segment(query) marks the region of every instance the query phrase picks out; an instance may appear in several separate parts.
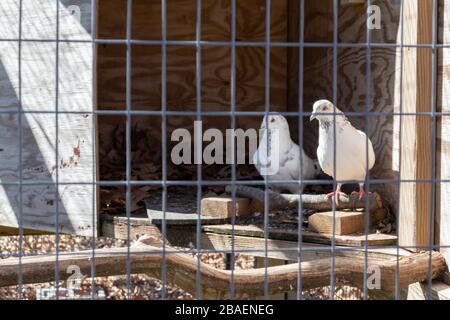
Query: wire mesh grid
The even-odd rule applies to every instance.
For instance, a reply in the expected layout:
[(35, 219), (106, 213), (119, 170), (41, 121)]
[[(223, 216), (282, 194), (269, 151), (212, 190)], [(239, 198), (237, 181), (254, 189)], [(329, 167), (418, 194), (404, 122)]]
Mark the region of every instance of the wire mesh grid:
[[(265, 271), (264, 298), (270, 299), (268, 275), (270, 251), (297, 253), (298, 272), (297, 277), (296, 299), (303, 299), (301, 258), (305, 252), (330, 252), (330, 267), (329, 299), (335, 298), (336, 279), (334, 270), (336, 253), (342, 251), (354, 251), (351, 247), (338, 247), (336, 243), (336, 227), (335, 223), (336, 205), (333, 200), (333, 229), (330, 246), (304, 246), (302, 224), (304, 218), (301, 200), (298, 209), (297, 247), (270, 249), (269, 244), (269, 189), (272, 185), (292, 183), (292, 180), (268, 180), (266, 175), (263, 180), (238, 180), (236, 162), (232, 162), (231, 181), (205, 180), (202, 176), (202, 164), (197, 164), (196, 179), (192, 181), (168, 179), (168, 156), (167, 117), (172, 116), (192, 116), (199, 121), (205, 116), (229, 117), (231, 130), (236, 130), (238, 117), (266, 116), (271, 114), (270, 94), (271, 82), (271, 49), (275, 47), (299, 48), (298, 73), (298, 102), (297, 111), (277, 113), (298, 119), (298, 145), (303, 149), (303, 118), (313, 113), (307, 112), (303, 101), (304, 89), (304, 48), (332, 48), (332, 101), (335, 106), (338, 101), (338, 50), (342, 48), (360, 48), (366, 51), (364, 112), (344, 112), (348, 116), (363, 116), (366, 129), (371, 117), (398, 116), (400, 123), (399, 145), (402, 146), (402, 117), (407, 116), (426, 116), (432, 119), (431, 141), (432, 145), (431, 179), (401, 179), (400, 173), (397, 179), (370, 178), (369, 172), (364, 181), (357, 181), (365, 184), (368, 192), (371, 186), (379, 184), (397, 184), (398, 191), (404, 183), (432, 183), (431, 198), (435, 200), (437, 184), (450, 182), (436, 177), (436, 133), (437, 119), (450, 114), (437, 111), (436, 104), (437, 54), (439, 49), (450, 49), (448, 45), (438, 43), (438, 1), (433, 0), (432, 25), (432, 44), (404, 44), (404, 2), (409, 0), (401, 0), (400, 24), (401, 32), (401, 43), (372, 43), (371, 29), (367, 28), (366, 43), (344, 43), (339, 41), (339, 0), (333, 0), (333, 13), (332, 17), (333, 33), (332, 42), (305, 42), (305, 0), (299, 0), (299, 41), (287, 42), (271, 42), (271, 0), (265, 0), (265, 42), (237, 41), (237, 0), (231, 0), (230, 41), (202, 41), (202, 0), (196, 0), (195, 40), (167, 40), (167, 0), (161, 0), (161, 40), (142, 40), (133, 38), (133, 0), (127, 0), (126, 39), (97, 39), (97, 1), (91, 1), (91, 20), (92, 40), (60, 39), (59, 0), (55, 0), (56, 12), (56, 39), (24, 39), (22, 35), (22, 0), (19, 0), (19, 39), (0, 39), (0, 41), (18, 42), (19, 98), (19, 111), (0, 109), (0, 113), (18, 113), (18, 124), (19, 182), (5, 181), (1, 185), (19, 186), (19, 264), (17, 297), (21, 299), (24, 283), (22, 267), (24, 234), (23, 219), (23, 200), (22, 195), (24, 186), (45, 185), (49, 183), (36, 181), (24, 181), (22, 174), (22, 152), (23, 148), (22, 119), (26, 113), (47, 113), (56, 115), (55, 162), (59, 161), (58, 155), (59, 131), (58, 119), (61, 114), (86, 112), (59, 110), (59, 81), (56, 81), (55, 111), (22, 110), (22, 45), (26, 42), (50, 42), (56, 44), (56, 79), (59, 79), (59, 47), (61, 43), (91, 43), (94, 60), (97, 46), (103, 44), (120, 44), (126, 46), (126, 110), (92, 110), (93, 127), (92, 140), (96, 141), (96, 117), (100, 115), (126, 116), (126, 164), (125, 181), (102, 181), (97, 178), (95, 142), (92, 153), (94, 157), (92, 182), (73, 182), (59, 181), (59, 169), (57, 165), (54, 183), (58, 191), (60, 186), (91, 184), (93, 188), (92, 225), (96, 225), (96, 188), (103, 186), (120, 186), (126, 188), (126, 219), (131, 220), (132, 186), (157, 186), (162, 188), (162, 210), (163, 216), (161, 230), (163, 237), (162, 250), (144, 251), (139, 254), (162, 254), (161, 274), (162, 288), (162, 299), (166, 298), (168, 281), (167, 272), (167, 254), (185, 253), (186, 250), (170, 248), (167, 239), (166, 215), (168, 206), (168, 186), (196, 187), (197, 215), (195, 248), (189, 251), (197, 255), (196, 288), (194, 298), (202, 299), (201, 254), (214, 253), (226, 253), (230, 261), (230, 298), (236, 297), (235, 276), (235, 256), (239, 253), (250, 254), (260, 249), (235, 249), (236, 202), (237, 196), (235, 187), (239, 185), (264, 186), (264, 266)], [(371, 66), (373, 48), (389, 48), (401, 51), (399, 64), (403, 66), (403, 51), (409, 48), (427, 48), (432, 50), (431, 79), (432, 83), (431, 112), (404, 112), (401, 98), (398, 112), (376, 112), (370, 110)], [(224, 250), (202, 248), (202, 231), (201, 212), (202, 186), (227, 185), (232, 186), (231, 248)], [(162, 180), (132, 180), (132, 116), (161, 116)], [(156, 111), (133, 110), (132, 93), (132, 52), (135, 45), (157, 46), (161, 48), (161, 109)], [(196, 102), (195, 111), (168, 111), (167, 94), (167, 46), (195, 47), (195, 92)], [(236, 111), (237, 95), (236, 51), (237, 47), (261, 47), (265, 50), (264, 111)], [(202, 110), (202, 47), (230, 47), (230, 102), (229, 111), (212, 111)], [(431, 200), (428, 245), (407, 246), (429, 251), (428, 282), (428, 297), (432, 297), (432, 250), (450, 247), (446, 245), (433, 245), (433, 234), (435, 203)], [(369, 245), (369, 200), (366, 196), (364, 232), (365, 265), (361, 298), (368, 299), (369, 293), (367, 285), (368, 253), (370, 249), (383, 248), (387, 246)], [(95, 299), (96, 247), (97, 230), (92, 230), (91, 267), (91, 296)], [(127, 223), (128, 250), (127, 254), (126, 277), (127, 293), (131, 297), (131, 224)], [(347, 181), (303, 179), (303, 157), (301, 157), (299, 186), (306, 184), (331, 184), (334, 190), (340, 184)], [(60, 231), (58, 227), (55, 229), (56, 239), (55, 285), (58, 293), (60, 274), (60, 259), (67, 254), (58, 250)], [(401, 300), (400, 275), (400, 247), (397, 243), (394, 247), (397, 251), (395, 298)], [(400, 68), (400, 92), (403, 93), (403, 68)], [(56, 223), (59, 227), (59, 201), (56, 201)], [(333, 112), (333, 130), (336, 137), (336, 112)], [(368, 166), (368, 137), (366, 137), (366, 170)], [(236, 158), (235, 143), (233, 139), (232, 144), (232, 159)], [(398, 192), (397, 213), (400, 209), (400, 192)], [(402, 165), (401, 151), (399, 152), (399, 173)], [(372, 0), (367, 0), (367, 6), (371, 6)], [(336, 139), (334, 139), (334, 150), (336, 150)], [(335, 152), (333, 163), (337, 163)]]

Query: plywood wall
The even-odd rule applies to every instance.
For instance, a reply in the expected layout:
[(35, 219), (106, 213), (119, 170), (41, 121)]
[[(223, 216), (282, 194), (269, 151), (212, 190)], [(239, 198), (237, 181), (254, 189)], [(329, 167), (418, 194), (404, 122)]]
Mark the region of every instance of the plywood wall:
[[(201, 49), (202, 60), (201, 65), (201, 107), (203, 111), (230, 111), (231, 49), (227, 46), (206, 46)], [(132, 110), (161, 110), (161, 46), (134, 45), (132, 49)], [(168, 45), (167, 50), (167, 109), (171, 111), (195, 111), (197, 103), (195, 85), (196, 47)], [(265, 49), (261, 47), (237, 47), (236, 52), (236, 111), (263, 111), (265, 103)], [(126, 47), (121, 45), (100, 45), (98, 49), (98, 109), (125, 110)], [(161, 179), (161, 119), (156, 117), (135, 116), (132, 125), (133, 176), (150, 179)], [(101, 177), (111, 179), (123, 178), (125, 157), (124, 134), (125, 117), (109, 116), (99, 118), (100, 146), (100, 163)], [(231, 37), (231, 2), (227, 0), (203, 1), (201, 40), (210, 41), (229, 41)], [(265, 0), (237, 1), (237, 41), (265, 41)], [(167, 14), (167, 39), (172, 40), (195, 40), (196, 6), (194, 2), (186, 0), (168, 1)], [(161, 9), (159, 1), (144, 0), (133, 2), (133, 39), (161, 40)], [(274, 111), (286, 110), (288, 77), (287, 48), (271, 48), (270, 108)], [(100, 0), (98, 5), (99, 11), (99, 38), (125, 39), (126, 0)], [(272, 1), (271, 16), (271, 41), (286, 41), (288, 37), (288, 0)], [(183, 166), (173, 167), (169, 160), (169, 179), (195, 179), (195, 167)], [(170, 116), (168, 120), (168, 136), (174, 129), (182, 127), (192, 130), (194, 118)], [(204, 128), (213, 127), (223, 129), (232, 127), (230, 117), (205, 117), (203, 119)], [(238, 117), (237, 126), (243, 128), (258, 128), (262, 117)], [(216, 179), (220, 167), (210, 171), (205, 167), (205, 178)], [(146, 171), (150, 163), (153, 167), (153, 173)]]
[[(2, 0), (0, 4), (0, 38), (11, 41), (0, 41), (0, 111), (19, 111), (20, 104), (25, 113), (22, 117), (22, 146), (19, 137), (19, 119), (17, 113), (1, 113), (0, 121), (0, 226), (18, 227), (20, 220), (23, 228), (47, 231), (91, 235), (96, 229), (95, 191), (91, 184), (95, 176), (93, 140), (94, 120), (91, 115), (92, 107), (93, 61), (90, 24), (91, 19), (90, 0), (79, 0), (73, 1), (59, 0), (60, 38), (67, 40), (85, 40), (89, 42), (63, 42), (59, 44), (58, 67), (59, 76), (57, 80), (56, 37), (56, 2), (44, 0), (23, 2), (22, 38), (46, 41), (24, 41), (21, 48), (21, 78), (19, 74), (19, 0)], [(22, 215), (19, 207), (20, 149), (22, 153), (22, 177), (24, 182), (22, 196)], [(76, 19), (69, 5), (77, 5), (81, 13), (81, 20)], [(56, 171), (58, 167), (59, 182), (80, 184), (56, 185)], [(76, 111), (81, 113), (62, 113), (55, 115), (57, 98), (59, 111), (64, 112)], [(58, 122), (58, 148), (56, 143)], [(41, 183), (38, 185), (27, 185), (32, 183)], [(59, 202), (59, 212), (55, 209)]]
[[(134, 46), (132, 52), (133, 79), (132, 88), (133, 110), (161, 110), (161, 48), (157, 46)], [(196, 110), (195, 85), (195, 47), (167, 46), (167, 109), (172, 110)], [(228, 111), (230, 107), (230, 49), (226, 47), (202, 47), (202, 111)], [(237, 47), (237, 95), (236, 108), (240, 111), (264, 111), (264, 47)], [(298, 111), (298, 48), (280, 48), (271, 49), (271, 110)], [(100, 45), (99, 50), (98, 104), (100, 109), (125, 109), (125, 47), (118, 45)], [(366, 51), (362, 49), (339, 49), (337, 95), (339, 107), (345, 111), (364, 111), (366, 92), (365, 83)], [(396, 49), (372, 49), (371, 62), (372, 73), (369, 99), (369, 111), (393, 112), (398, 91), (395, 80), (398, 57)], [(366, 130), (374, 145), (377, 160), (370, 177), (374, 179), (397, 179), (394, 161), (394, 120), (392, 116), (372, 116), (366, 126), (363, 116), (350, 119), (358, 129)], [(332, 48), (305, 48), (303, 107), (306, 112), (310, 111), (315, 100), (323, 98), (332, 99)], [(160, 117), (133, 117), (132, 135), (141, 139), (133, 139), (133, 170), (136, 174), (150, 163), (155, 164), (154, 173), (146, 176), (157, 179), (161, 177)], [(104, 177), (113, 178), (113, 172), (124, 172), (124, 117), (100, 117), (100, 162), (109, 164), (101, 170)], [(305, 42), (331, 42), (333, 37), (332, 0), (305, 1)], [(237, 1), (237, 41), (265, 41), (265, 0)], [(202, 17), (202, 39), (212, 41), (228, 41), (230, 37), (230, 1), (216, 0), (204, 2)], [(272, 1), (271, 41), (299, 41), (299, 14), (298, 1)], [(167, 32), (169, 40), (195, 40), (195, 7), (190, 1), (178, 0), (169, 2), (167, 16)], [(341, 4), (339, 8), (339, 42), (364, 42), (366, 38), (366, 4)], [(160, 4), (153, 1), (134, 2), (133, 38), (161, 40)], [(99, 10), (104, 13), (99, 20), (99, 38), (125, 38), (126, 0), (100, 1)], [(390, 1), (371, 1), (381, 8), (381, 30), (373, 30), (372, 42), (397, 42), (400, 8), (400, 0)], [(306, 153), (315, 158), (318, 138), (317, 124), (304, 120), (304, 146)], [(379, 192), (394, 210), (397, 197), (396, 183), (383, 185), (373, 184), (368, 189)], [(179, 127), (192, 128), (194, 117), (168, 117), (169, 130)], [(195, 178), (195, 167), (171, 168), (169, 162), (169, 175), (178, 178)], [(223, 129), (230, 126), (229, 118), (204, 117), (205, 125)], [(259, 127), (261, 117), (239, 117), (236, 124), (242, 128)], [(291, 134), (297, 139), (297, 119), (291, 118)], [(218, 169), (212, 171), (213, 178)], [(118, 170), (109, 170), (113, 166)], [(249, 177), (256, 177), (253, 172)]]
[[(337, 106), (344, 111), (364, 112), (365, 108), (366, 90), (366, 50), (358, 48), (342, 48), (338, 50), (337, 69)], [(397, 64), (399, 57), (395, 49), (387, 48), (373, 48), (371, 52), (371, 65), (370, 94), (367, 98), (369, 111), (374, 112), (393, 112), (400, 87), (396, 87)], [(394, 143), (394, 120), (392, 116), (379, 115), (370, 117), (366, 126), (364, 117), (353, 117), (349, 119), (356, 128), (363, 130), (367, 133), (373, 144), (377, 160), (370, 174), (370, 179), (397, 179), (398, 172), (393, 163), (395, 154)], [(305, 48), (303, 108), (305, 112), (310, 112), (315, 101), (319, 99), (333, 99), (333, 51), (329, 48)], [(306, 26), (305, 31), (305, 41), (314, 42), (331, 42), (333, 38), (332, 11), (332, 1), (305, 1)], [(341, 3), (339, 7), (339, 25), (338, 36), (340, 42), (353, 43), (364, 43), (366, 39), (366, 4), (352, 4), (346, 5)], [(381, 10), (381, 29), (372, 29), (372, 42), (387, 43), (396, 43), (399, 24), (400, 6), (400, 1), (372, 1), (372, 4), (378, 5)], [(305, 151), (313, 157), (316, 152), (318, 140), (317, 135), (318, 130), (316, 121), (311, 123), (305, 118), (304, 125), (304, 143)], [(397, 188), (394, 182), (390, 184), (373, 184), (369, 186), (370, 191), (378, 191), (390, 206), (395, 210), (397, 199)], [(298, 110), (298, 97), (293, 89), (293, 95), (289, 104), (289, 110)], [(292, 64), (297, 68), (298, 53), (294, 52)]]

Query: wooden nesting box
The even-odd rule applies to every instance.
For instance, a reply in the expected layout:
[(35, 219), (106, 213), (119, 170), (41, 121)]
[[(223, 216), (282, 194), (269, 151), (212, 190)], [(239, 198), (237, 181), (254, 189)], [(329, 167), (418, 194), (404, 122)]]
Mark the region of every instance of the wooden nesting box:
[[(26, 113), (21, 116), (22, 166), (19, 166), (19, 116), (13, 113), (0, 114), (0, 149), (1, 160), (0, 225), (17, 228), (20, 220), (25, 229), (54, 231), (57, 221), (61, 232), (89, 235), (96, 231), (97, 198), (92, 179), (121, 180), (125, 178), (125, 115), (100, 115), (93, 120), (93, 109), (126, 111), (126, 72), (127, 48), (125, 44), (101, 43), (92, 49), (90, 0), (74, 0), (69, 7), (65, 1), (60, 1), (60, 38), (83, 40), (87, 42), (60, 42), (58, 48), (54, 42), (22, 42), (21, 47), (21, 76), (19, 81), (19, 45), (17, 41), (0, 41), (0, 109), (16, 110), (21, 106)], [(367, 117), (351, 116), (350, 120), (356, 127), (367, 132), (374, 145), (377, 160), (370, 179), (381, 179), (386, 182), (370, 184), (369, 190), (378, 192), (397, 214), (400, 244), (406, 246), (427, 245), (434, 236), (434, 243), (450, 244), (449, 192), (448, 183), (438, 183), (432, 194), (432, 154), (436, 152), (436, 179), (449, 180), (449, 124), (446, 117), (438, 117), (436, 141), (432, 141), (432, 81), (436, 80), (436, 112), (448, 112), (450, 84), (446, 71), (449, 65), (447, 47), (437, 50), (437, 59), (433, 59), (432, 48), (405, 47), (401, 59), (400, 1), (375, 0), (371, 2), (380, 9), (380, 28), (372, 30), (372, 42), (388, 45), (371, 47), (370, 88), (366, 88), (367, 49), (364, 45), (367, 33), (365, 14), (367, 9), (365, 1), (339, 1), (338, 41), (352, 46), (337, 48), (337, 104), (345, 112), (363, 112), (368, 98), (369, 111), (383, 113)], [(311, 111), (314, 100), (333, 97), (333, 49), (311, 43), (318, 42), (331, 44), (333, 40), (333, 1), (306, 1), (304, 40), (310, 44), (301, 50), (297, 45), (270, 47), (270, 111), (298, 111), (300, 92), (303, 111)], [(196, 77), (196, 46), (178, 42), (196, 40), (196, 1), (174, 0), (167, 3), (167, 36), (166, 103), (167, 111), (195, 111), (197, 106)], [(231, 13), (230, 0), (203, 1), (200, 39), (217, 45), (201, 45), (201, 110), (206, 111), (229, 111), (231, 103), (231, 47), (217, 44), (231, 40)], [(266, 39), (265, 17), (267, 10), (264, 0), (236, 1), (236, 41), (256, 44), (236, 46), (236, 111), (264, 111), (266, 49), (262, 44)], [(162, 45), (156, 44), (133, 44), (131, 51), (131, 110), (159, 111), (162, 107)], [(131, 117), (132, 179), (162, 180), (161, 116), (156, 113), (152, 116), (135, 115)], [(432, 43), (432, 0), (405, 0), (403, 40), (408, 45)], [(298, 43), (300, 8), (297, 0), (272, 1), (270, 35), (271, 42)], [(127, 0), (97, 0), (97, 39), (126, 39)], [(159, 1), (141, 0), (133, 3), (132, 39), (161, 41), (161, 5)], [(26, 1), (24, 6), (23, 37), (31, 39), (56, 39), (56, 6), (40, 4), (39, 11)], [(18, 0), (3, 0), (0, 5), (0, 38), (12, 40), (18, 38)], [(448, 44), (450, 35), (450, 13), (448, 1), (438, 1), (439, 42)], [(304, 150), (314, 158), (317, 145), (317, 124), (304, 119)], [(178, 166), (168, 163), (168, 179), (195, 179), (195, 166)], [(193, 129), (194, 116), (167, 116), (168, 138), (175, 128)], [(232, 126), (230, 117), (202, 116), (204, 129), (212, 127), (223, 130)], [(259, 127), (261, 117), (237, 116), (236, 126), (243, 129)], [(213, 179), (222, 166), (218, 165), (210, 174), (206, 166), (203, 178)], [(297, 117), (290, 120), (292, 134), (297, 141)], [(21, 176), (24, 183), (40, 181), (43, 185), (23, 184), (20, 198), (18, 182)], [(78, 111), (58, 114), (58, 139), (55, 128), (56, 100), (58, 111)], [(399, 111), (424, 114), (400, 117), (392, 114)], [(300, 53), (304, 58), (303, 73), (299, 78)], [(431, 64), (437, 62), (436, 79), (432, 79)], [(58, 82), (56, 78), (56, 51), (59, 55)], [(398, 189), (397, 178), (409, 180)], [(61, 184), (56, 191), (56, 167)], [(72, 12), (79, 7), (81, 20)], [(299, 79), (303, 79), (303, 89), (299, 91)], [(58, 141), (58, 157), (54, 156)], [(56, 216), (56, 202), (60, 212)]]

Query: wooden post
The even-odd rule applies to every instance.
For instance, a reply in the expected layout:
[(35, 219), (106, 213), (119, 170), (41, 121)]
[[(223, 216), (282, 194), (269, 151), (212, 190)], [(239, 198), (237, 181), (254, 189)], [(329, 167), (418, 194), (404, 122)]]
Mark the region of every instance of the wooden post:
[[(435, 231), (436, 229), (435, 240), (436, 243), (446, 247), (450, 245), (450, 196), (450, 183), (441, 182), (437, 184), (436, 195), (436, 211), (437, 209)], [(437, 162), (437, 177), (441, 180), (450, 180), (450, 116), (443, 116), (437, 118), (437, 148), (436, 152)], [(450, 48), (443, 48), (438, 51), (438, 55), (437, 108), (437, 112), (450, 113)], [(441, 0), (439, 9), (440, 43), (448, 45), (450, 42), (450, 2)], [(445, 258), (448, 266), (450, 264), (450, 247), (439, 249)], [(446, 276), (446, 281), (450, 286), (450, 276)]]
[[(424, 182), (403, 182), (400, 187), (400, 202), (398, 226), (399, 230), (399, 244), (403, 246), (430, 245), (430, 211), (432, 200), (432, 184)], [(401, 171), (400, 175), (402, 180), (432, 179), (432, 120), (430, 116), (418, 115), (402, 116), (402, 126), (400, 151), (401, 155)], [(403, 113), (431, 112), (432, 78), (432, 50), (428, 48), (420, 48), (406, 47), (403, 51), (403, 92), (400, 92), (402, 101)], [(432, 44), (432, 0), (412, 0), (404, 2), (404, 45)]]

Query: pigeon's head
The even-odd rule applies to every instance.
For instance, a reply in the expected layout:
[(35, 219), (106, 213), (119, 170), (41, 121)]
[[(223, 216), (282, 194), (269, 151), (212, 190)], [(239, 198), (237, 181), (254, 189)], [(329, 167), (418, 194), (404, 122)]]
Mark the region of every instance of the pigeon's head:
[(313, 106), (313, 110), (310, 119), (310, 121), (316, 119), (320, 121), (328, 121), (332, 122), (334, 118), (334, 112), (336, 115), (336, 117), (338, 121), (341, 116), (343, 116), (343, 112), (333, 105), (334, 104), (329, 101), (324, 99), (323, 100), (319, 100), (315, 102)]
[(288, 122), (286, 118), (280, 114), (269, 114), (263, 118), (263, 120), (261, 124), (261, 129), (267, 129), (265, 128), (272, 129), (288, 129), (289, 131), (289, 126)]

